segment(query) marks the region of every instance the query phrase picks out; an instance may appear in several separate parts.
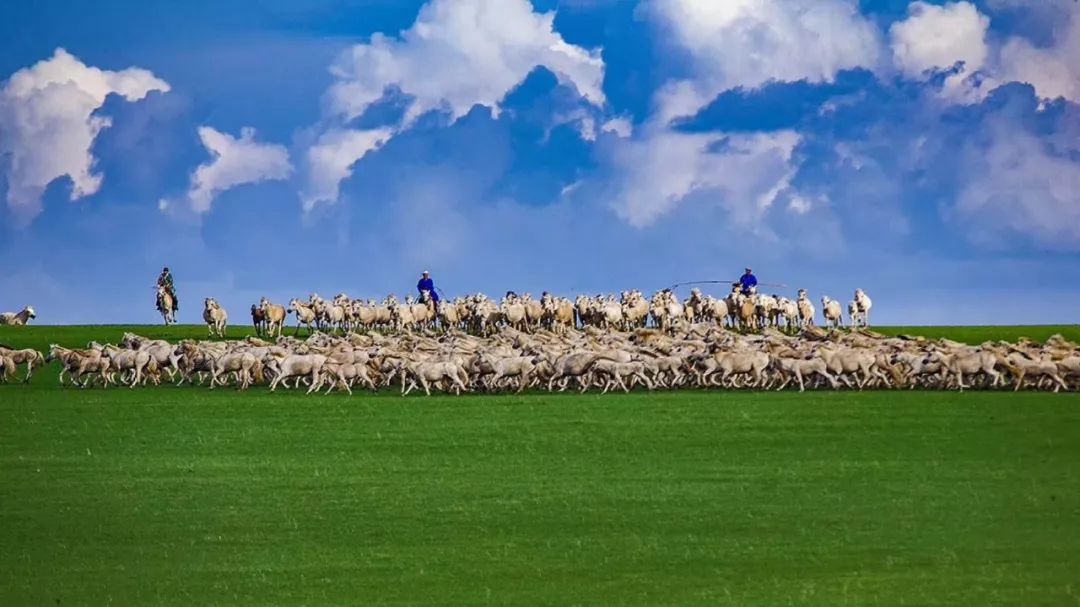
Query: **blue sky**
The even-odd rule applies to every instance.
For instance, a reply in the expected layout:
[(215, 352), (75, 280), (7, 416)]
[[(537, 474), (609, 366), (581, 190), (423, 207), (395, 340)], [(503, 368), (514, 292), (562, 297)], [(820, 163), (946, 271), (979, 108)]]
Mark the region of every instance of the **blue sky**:
[(410, 293), (420, 270), (429, 268), (445, 293), (653, 291), (679, 281), (733, 278), (749, 264), (763, 281), (846, 300), (857, 286), (874, 296), (877, 323), (1074, 323), (1080, 312), (1080, 8), (1074, 0), (947, 2), (799, 0), (320, 0), (308, 2), (60, 2), (6, 3), (0, 18), (0, 310), (33, 304), (42, 322), (156, 322), (151, 286), (162, 264), (173, 268), (182, 301), (181, 319), (196, 323), (204, 296), (216, 296), (241, 323), (249, 305), (263, 295), (280, 300), (313, 292), (369, 297)]

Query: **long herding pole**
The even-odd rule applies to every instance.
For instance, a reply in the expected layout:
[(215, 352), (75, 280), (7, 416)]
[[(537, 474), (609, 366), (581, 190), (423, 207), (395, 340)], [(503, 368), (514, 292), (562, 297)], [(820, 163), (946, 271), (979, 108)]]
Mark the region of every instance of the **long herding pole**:
[[(699, 281), (690, 281), (677, 283), (668, 288), (673, 291), (676, 288), (681, 286), (701, 284), (734, 284), (740, 282), (737, 280), (726, 281), (724, 280), (703, 280)], [(778, 288), (787, 288), (787, 284), (773, 283), (758, 283), (759, 286), (773, 287)]]

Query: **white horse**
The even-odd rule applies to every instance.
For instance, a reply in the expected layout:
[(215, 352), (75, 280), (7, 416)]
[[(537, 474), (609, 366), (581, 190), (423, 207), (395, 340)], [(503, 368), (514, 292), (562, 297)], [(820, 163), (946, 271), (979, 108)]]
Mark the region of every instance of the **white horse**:
[(30, 319), (36, 318), (36, 314), (34, 310), (31, 306), (27, 305), (19, 313), (0, 313), (0, 325), (8, 325), (23, 326), (27, 324)]
[(205, 298), (203, 317), (208, 327), (209, 334), (212, 336), (224, 337), (228, 321), (228, 316), (226, 311), (218, 304), (214, 298)]
[(157, 286), (157, 308), (162, 315), (166, 326), (176, 323), (176, 308), (174, 299), (165, 287), (161, 286)]
[(870, 311), (872, 307), (872, 300), (865, 293), (862, 289), (856, 289), (853, 302), (858, 313), (860, 324), (865, 327), (870, 327)]

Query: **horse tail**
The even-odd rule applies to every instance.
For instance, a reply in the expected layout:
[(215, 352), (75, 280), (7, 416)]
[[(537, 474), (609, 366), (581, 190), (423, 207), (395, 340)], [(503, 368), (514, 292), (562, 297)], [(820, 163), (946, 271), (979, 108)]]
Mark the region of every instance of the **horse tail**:
[(897, 365), (888, 364), (884, 364), (884, 366), (892, 378), (894, 383), (894, 387), (903, 387), (905, 383), (905, 375), (899, 370)]

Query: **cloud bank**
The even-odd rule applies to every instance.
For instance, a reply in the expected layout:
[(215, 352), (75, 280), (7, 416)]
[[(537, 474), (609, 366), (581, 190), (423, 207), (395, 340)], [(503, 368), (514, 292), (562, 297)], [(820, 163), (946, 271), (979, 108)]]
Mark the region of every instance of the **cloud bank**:
[(138, 101), (153, 91), (168, 92), (171, 86), (148, 71), (138, 68), (110, 71), (88, 66), (63, 49), (58, 48), (52, 57), (14, 73), (0, 91), (0, 155), (6, 155), (7, 205), (18, 222), (28, 222), (41, 211), (41, 198), (47, 186), (55, 179), (66, 176), (72, 180), (71, 201), (96, 193), (102, 185), (103, 175), (94, 171), (95, 161), (91, 149), (98, 134), (111, 125), (110, 118), (94, 113), (102, 107), (109, 95), (115, 94), (130, 102)]
[[(533, 70), (543, 66), (592, 105), (599, 106), (606, 100), (602, 87), (604, 65), (599, 52), (568, 44), (554, 28), (554, 13), (537, 13), (528, 0), (433, 0), (421, 9), (413, 25), (395, 38), (376, 33), (368, 43), (356, 45), (344, 52), (330, 69), (335, 81), (323, 98), (328, 121), (334, 125), (324, 131), (308, 154), (309, 180), (303, 199), (305, 209), (336, 200), (337, 184), (350, 173), (350, 166), (398, 130), (410, 127), (418, 117), (430, 111), (444, 112), (453, 122), (479, 103), (498, 112), (500, 101)], [(365, 133), (344, 127), (392, 92), (406, 98), (403, 115), (391, 125)]]
[(249, 127), (243, 128), (238, 138), (204, 125), (197, 130), (204, 147), (211, 155), (211, 161), (196, 168), (191, 177), (190, 187), (186, 198), (192, 210), (200, 214), (210, 211), (214, 198), (221, 193), (238, 186), (266, 181), (287, 179), (293, 172), (287, 149), (280, 145), (255, 142), (256, 129)]

